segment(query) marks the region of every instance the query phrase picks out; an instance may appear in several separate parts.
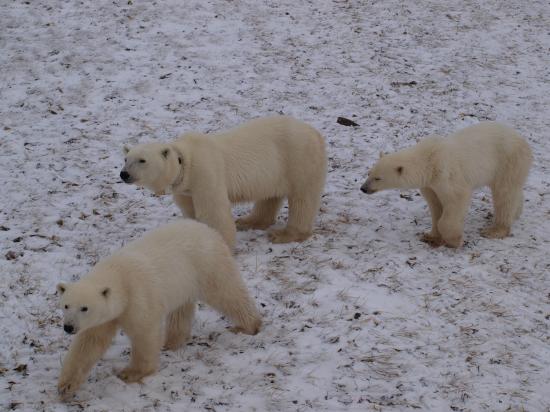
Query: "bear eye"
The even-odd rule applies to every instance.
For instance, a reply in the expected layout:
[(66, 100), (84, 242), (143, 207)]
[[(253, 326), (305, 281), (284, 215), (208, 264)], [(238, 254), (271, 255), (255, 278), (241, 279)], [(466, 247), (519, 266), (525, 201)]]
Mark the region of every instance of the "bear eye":
[(88, 311), (88, 307), (84, 306), (85, 307), (81, 307), (81, 312), (87, 312)]
[(67, 309), (70, 307), (67, 305), (65, 305), (64, 308)]
[(146, 160), (144, 159), (139, 159), (139, 163), (146, 163)]
[(375, 181), (379, 181), (382, 179), (378, 177), (375, 177), (374, 179)]

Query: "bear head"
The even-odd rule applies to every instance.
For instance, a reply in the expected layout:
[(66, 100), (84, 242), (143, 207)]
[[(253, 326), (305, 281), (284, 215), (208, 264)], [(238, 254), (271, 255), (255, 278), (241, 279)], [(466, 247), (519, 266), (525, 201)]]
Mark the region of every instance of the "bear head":
[(154, 143), (148, 143), (139, 145), (130, 149), (124, 145), (125, 162), (120, 174), (121, 179), (126, 183), (145, 187), (152, 191), (157, 195), (164, 194), (167, 188), (174, 183), (181, 171), (182, 163), (182, 159), (170, 144)]
[(368, 194), (372, 194), (378, 191), (389, 189), (403, 188), (408, 188), (410, 182), (407, 176), (409, 167), (405, 163), (404, 159), (397, 153), (386, 155), (381, 153), (378, 162), (372, 167), (368, 173), (368, 178), (361, 187), (361, 191)]
[(118, 316), (118, 313), (113, 313), (113, 306), (117, 307), (111, 303), (113, 297), (111, 288), (107, 286), (98, 286), (85, 282), (78, 282), (69, 284), (61, 283), (57, 285), (57, 291), (61, 294), (60, 305), (64, 315), (64, 329), (68, 334), (73, 334), (107, 322)]

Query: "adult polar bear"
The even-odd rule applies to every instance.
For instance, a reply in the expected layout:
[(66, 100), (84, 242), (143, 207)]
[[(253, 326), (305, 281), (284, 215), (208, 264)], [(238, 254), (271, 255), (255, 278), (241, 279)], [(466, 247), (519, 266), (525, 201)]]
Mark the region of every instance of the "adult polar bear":
[(171, 143), (152, 143), (139, 145), (131, 149), (125, 148), (126, 155), (125, 164), (120, 174), (123, 181), (146, 187), (160, 195), (171, 189), (175, 202), (186, 215), (207, 224), (220, 232), (230, 247), (234, 247), (236, 230), (231, 211), (231, 203), (244, 202), (256, 202), (249, 216), (236, 220), (238, 229), (266, 229), (274, 223), (284, 198), (288, 199), (288, 222), (285, 228), (270, 232), (270, 239), (276, 243), (302, 241), (311, 236), (314, 220), (318, 211), (327, 171), (327, 161), (324, 141), (320, 133), (307, 124), (287, 116), (275, 116), (253, 120), (234, 129), (209, 135), (190, 133)]
[(523, 206), (523, 189), (532, 161), (532, 154), (528, 143), (511, 128), (495, 122), (483, 122), (460, 130), (448, 138), (433, 137), (425, 139), (413, 147), (391, 154), (382, 156), (370, 171), (368, 178), (360, 190), (369, 194), (382, 190), (396, 188), (408, 189), (419, 188), (429, 207), (432, 218), (432, 232), (424, 235), (422, 240), (435, 246), (444, 244), (451, 247), (458, 247), (462, 245), (464, 220), (470, 203), (472, 191), (480, 186), (490, 186), (493, 195), (494, 217), (493, 225), (483, 230), (482, 235), (489, 238), (502, 238), (509, 235), (512, 223), (520, 216)]
[(129, 243), (110, 257), (99, 262), (89, 274), (76, 283), (66, 284), (60, 283), (57, 288), (61, 295), (60, 303), (64, 313), (64, 328), (66, 332), (76, 335), (64, 360), (58, 386), (59, 394), (64, 399), (72, 395), (85, 380), (94, 365), (108, 348), (119, 326), (128, 335), (132, 346), (130, 363), (118, 376), (126, 382), (134, 382), (156, 371), (162, 346), (174, 350), (183, 345), (191, 335), (191, 328), (197, 300), (201, 300), (227, 316), (236, 326), (233, 331), (241, 331), (248, 334), (257, 334), (261, 325), (260, 316), (244, 284), (228, 247), (216, 231), (199, 222), (183, 219), (148, 233), (140, 239)]

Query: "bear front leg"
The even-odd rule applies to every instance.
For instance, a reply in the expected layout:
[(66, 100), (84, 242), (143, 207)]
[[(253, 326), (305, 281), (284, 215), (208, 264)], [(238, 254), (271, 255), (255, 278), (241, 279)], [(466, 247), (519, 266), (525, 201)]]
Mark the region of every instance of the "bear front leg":
[(174, 193), (173, 196), (174, 201), (180, 209), (185, 217), (187, 217), (191, 219), (195, 219), (195, 212), (193, 204), (193, 200), (191, 196), (176, 194), (178, 193)]
[(64, 359), (60, 376), (58, 383), (58, 392), (62, 400), (65, 400), (72, 396), (85, 380), (88, 376), (91, 369), (97, 362), (109, 347), (115, 334), (118, 326), (114, 320), (105, 324), (88, 329), (78, 333), (71, 344), (68, 352)]
[(162, 319), (158, 319), (145, 322), (146, 328), (143, 323), (131, 328), (124, 328), (131, 342), (131, 356), (129, 365), (117, 375), (120, 379), (128, 383), (138, 382), (143, 378), (156, 372), (158, 365), (160, 352), (163, 344), (162, 323)]
[(432, 189), (428, 188), (421, 188), (420, 190), (422, 195), (426, 201), (428, 205), (430, 212), (432, 220), (432, 227), (430, 233), (424, 233), (420, 240), (434, 247), (442, 246), (444, 243), (438, 228), (438, 223), (441, 217), (443, 209), (440, 201), (436, 194)]
[(470, 203), (471, 191), (462, 190), (451, 193), (437, 193), (442, 205), (442, 214), (437, 226), (443, 240), (446, 246), (454, 248), (461, 247), (463, 242), (463, 232), (464, 220)]
[(228, 246), (233, 251), (236, 239), (236, 227), (231, 212), (231, 204), (227, 196), (227, 191), (224, 184), (222, 187), (218, 187), (214, 190), (211, 188), (202, 188), (193, 195), (193, 203), (197, 220), (208, 225), (218, 231), (222, 236)]

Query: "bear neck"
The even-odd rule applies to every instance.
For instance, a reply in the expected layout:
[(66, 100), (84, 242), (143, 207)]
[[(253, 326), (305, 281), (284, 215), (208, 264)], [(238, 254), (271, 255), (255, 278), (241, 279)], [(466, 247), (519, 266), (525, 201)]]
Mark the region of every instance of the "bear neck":
[(433, 174), (432, 153), (424, 150), (418, 150), (419, 148), (415, 146), (402, 152), (401, 161), (405, 170), (403, 178), (407, 187), (405, 187), (411, 189), (418, 188), (423, 188), (429, 186), (433, 178)]
[(190, 163), (189, 159), (185, 159), (183, 154), (177, 147), (173, 146), (173, 149), (177, 156), (176, 165), (178, 171), (175, 177), (170, 186), (173, 193), (187, 191), (188, 183), (186, 177), (189, 173), (184, 173), (184, 168), (188, 167)]

